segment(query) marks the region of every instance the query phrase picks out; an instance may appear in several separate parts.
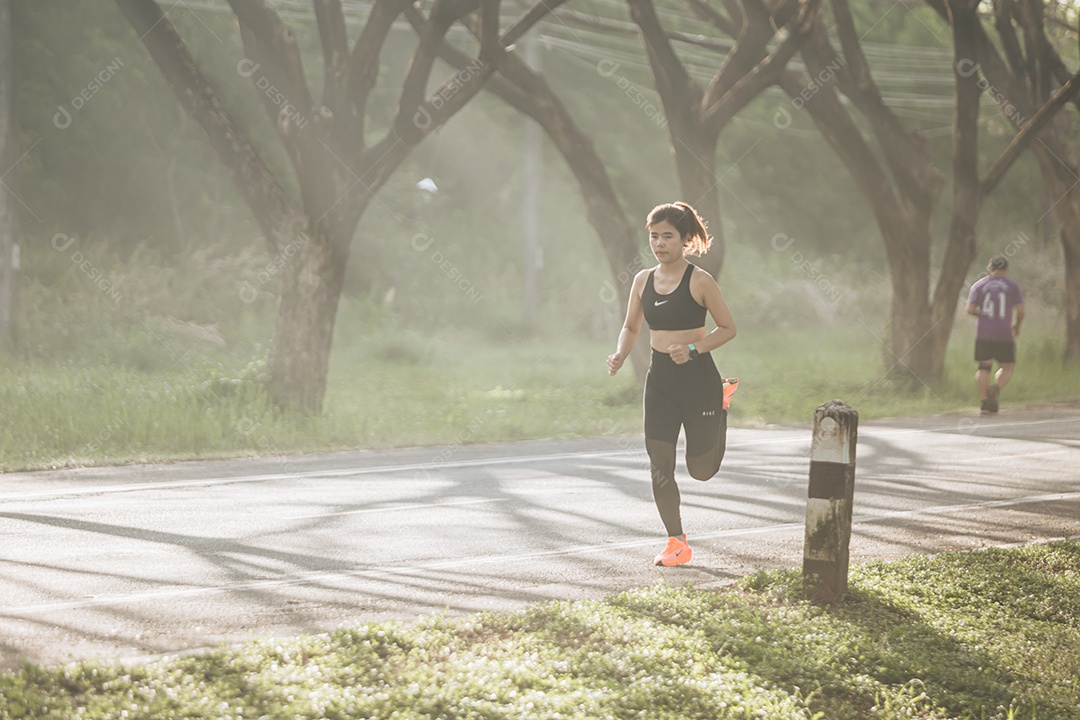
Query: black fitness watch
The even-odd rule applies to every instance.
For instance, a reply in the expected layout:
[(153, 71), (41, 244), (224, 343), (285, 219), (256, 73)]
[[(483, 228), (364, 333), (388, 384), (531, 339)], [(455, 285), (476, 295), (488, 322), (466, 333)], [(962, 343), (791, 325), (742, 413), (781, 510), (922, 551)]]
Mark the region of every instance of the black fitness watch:
[(693, 360), (699, 356), (699, 351), (695, 348), (694, 344), (688, 344), (689, 352), (689, 360)]

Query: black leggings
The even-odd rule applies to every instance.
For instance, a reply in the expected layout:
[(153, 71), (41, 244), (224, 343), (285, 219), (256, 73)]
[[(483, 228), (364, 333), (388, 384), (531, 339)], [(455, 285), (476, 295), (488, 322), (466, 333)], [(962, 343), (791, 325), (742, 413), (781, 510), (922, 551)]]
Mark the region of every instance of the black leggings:
[(693, 478), (703, 481), (710, 479), (717, 473), (725, 453), (727, 410), (723, 408), (723, 381), (710, 354), (704, 353), (682, 365), (675, 364), (670, 355), (654, 350), (644, 389), (644, 427), (646, 447), (650, 460), (653, 494), (660, 516), (669, 536), (683, 535), (680, 507), (680, 493), (675, 480), (676, 450), (680, 427), (685, 429), (687, 470)]

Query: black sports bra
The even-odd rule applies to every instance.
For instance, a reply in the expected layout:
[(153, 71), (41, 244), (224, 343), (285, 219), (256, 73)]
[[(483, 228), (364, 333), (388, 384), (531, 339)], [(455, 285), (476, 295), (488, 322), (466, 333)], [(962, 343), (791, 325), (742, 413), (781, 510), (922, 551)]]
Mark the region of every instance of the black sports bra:
[(705, 327), (706, 308), (697, 303), (690, 292), (690, 278), (695, 268), (694, 264), (689, 264), (679, 285), (672, 293), (665, 295), (658, 294), (654, 287), (654, 277), (655, 269), (649, 273), (641, 298), (645, 319), (651, 330), (684, 330)]

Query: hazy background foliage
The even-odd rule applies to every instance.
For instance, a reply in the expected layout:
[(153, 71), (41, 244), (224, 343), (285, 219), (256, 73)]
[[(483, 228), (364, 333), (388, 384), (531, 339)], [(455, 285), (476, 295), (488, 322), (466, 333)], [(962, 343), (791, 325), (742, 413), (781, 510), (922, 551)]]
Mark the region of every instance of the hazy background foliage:
[[(273, 260), (253, 218), (194, 123), (185, 116), (157, 69), (111, 0), (41, 0), (18, 4), (19, 115), (27, 154), (20, 163), (23, 253), (17, 346), (2, 362), (10, 398), (33, 378), (59, 372), (71, 387), (139, 386), (138, 377), (167, 376), (210, 393), (210, 405), (226, 401), (228, 382), (257, 385), (273, 325), (276, 282)], [(447, 389), (456, 382), (480, 392), (548, 387), (561, 396), (522, 414), (552, 417), (552, 427), (523, 423), (519, 434), (550, 433), (588, 397), (609, 409), (569, 432), (636, 431), (639, 392), (628, 377), (607, 381), (603, 358), (613, 347), (623, 312), (605, 290), (612, 279), (574, 181), (556, 151), (545, 142), (542, 208), (541, 314), (535, 326), (526, 327), (522, 305), (523, 117), (492, 95), (483, 94), (418, 149), (379, 194), (356, 234), (338, 321), (327, 406), (331, 419), (351, 402), (346, 424), (369, 424), (413, 397), (438, 404), (448, 431), (413, 438), (442, 443), (462, 432), (472, 416)], [(719, 355), (722, 370), (772, 384), (801, 373), (850, 380), (867, 392), (879, 392), (890, 291), (879, 232), (858, 189), (803, 112), (775, 89), (762, 95), (723, 135), (717, 170), (723, 208), (728, 257), (720, 283), (739, 326), (739, 338)], [(636, 36), (575, 32), (555, 21), (544, 25), (541, 55), (545, 76), (594, 139), (631, 217), (640, 222), (655, 203), (676, 199), (677, 185), (659, 107)], [(1022, 357), (1052, 357), (1062, 331), (1060, 250), (1034, 161), (1024, 158), (987, 202), (980, 220), (980, 253), (967, 281), (977, 280), (989, 255), (1008, 252), (1029, 304)], [(864, 39), (887, 99), (927, 135), (942, 168), (950, 168), (951, 56), (948, 31), (930, 10), (871, 0), (856, 5), (857, 16), (870, 30)], [(251, 131), (260, 151), (285, 180), (286, 161), (249, 80), (236, 70), (243, 55), (234, 18), (222, 3), (184, 3), (169, 12), (228, 107)], [(402, 29), (387, 46), (375, 114), (386, 126), (413, 39)], [(953, 334), (949, 375), (966, 389), (974, 324), (961, 320)], [(997, 108), (984, 98), (983, 167), (1009, 140)], [(317, 85), (322, 66), (312, 21), (286, 15), (302, 36), (309, 75)], [(770, 421), (806, 415), (775, 396), (745, 418)], [(371, 435), (353, 427), (328, 445), (393, 444), (393, 431)], [(679, 47), (702, 61), (696, 71), (708, 76), (720, 59), (706, 49)], [(361, 384), (401, 383), (379, 406)], [(929, 389), (943, 404), (966, 405), (970, 399), (939, 389)], [(620, 3), (603, 2), (578, 7), (624, 17)], [(426, 176), (440, 188), (433, 196), (415, 187)], [(940, 238), (946, 233), (948, 192), (938, 218)], [(836, 362), (850, 351), (857, 378)], [(66, 441), (82, 452), (86, 430)], [(497, 373), (495, 361), (523, 364)], [(838, 394), (823, 381), (820, 400)], [(71, 115), (68, 126), (56, 120), (62, 107)], [(790, 127), (776, 121), (780, 111), (791, 114)], [(122, 373), (101, 381), (100, 368)], [(96, 415), (87, 426), (109, 424)]]

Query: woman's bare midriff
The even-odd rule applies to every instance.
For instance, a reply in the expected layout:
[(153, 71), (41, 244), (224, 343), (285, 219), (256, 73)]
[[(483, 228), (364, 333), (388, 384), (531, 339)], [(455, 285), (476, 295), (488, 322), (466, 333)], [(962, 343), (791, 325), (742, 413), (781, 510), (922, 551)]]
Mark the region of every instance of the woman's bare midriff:
[(706, 337), (707, 333), (705, 327), (686, 330), (650, 330), (650, 344), (653, 349), (667, 354), (670, 345), (689, 344), (699, 342)]

